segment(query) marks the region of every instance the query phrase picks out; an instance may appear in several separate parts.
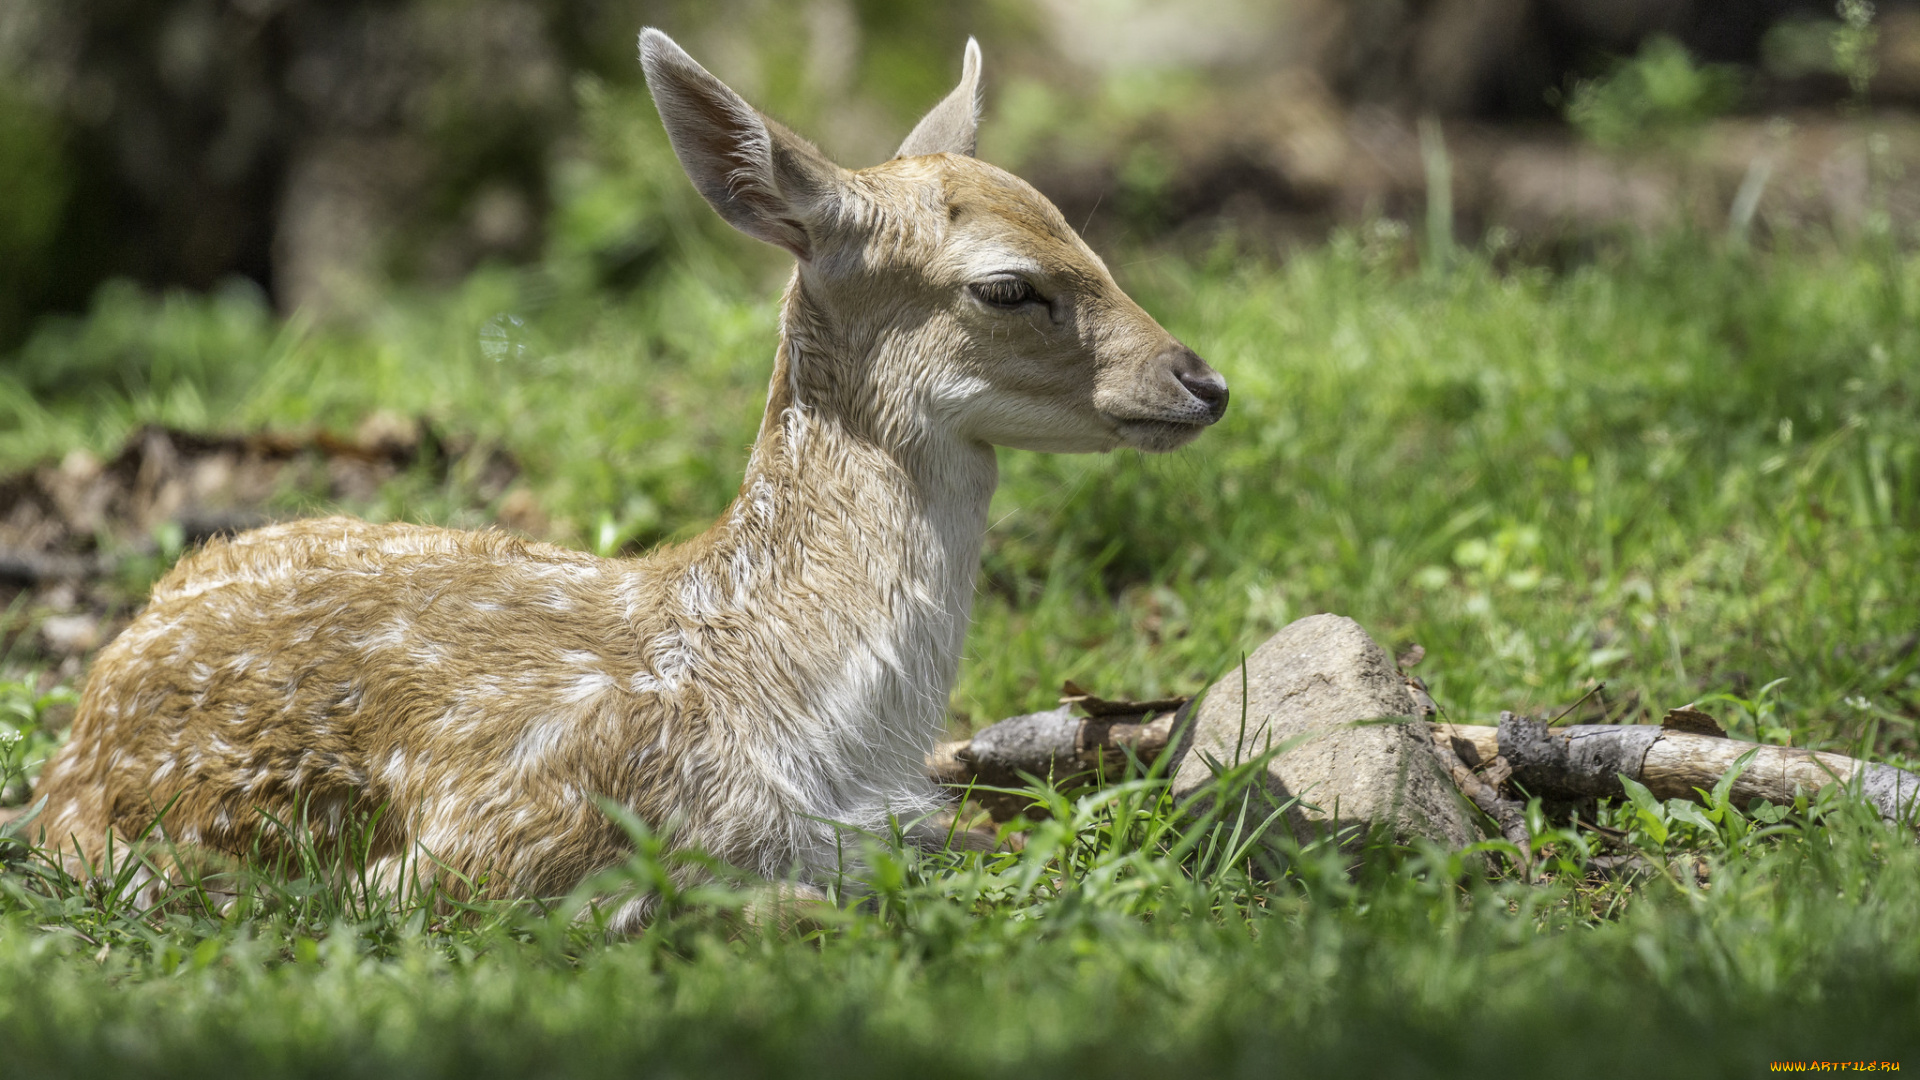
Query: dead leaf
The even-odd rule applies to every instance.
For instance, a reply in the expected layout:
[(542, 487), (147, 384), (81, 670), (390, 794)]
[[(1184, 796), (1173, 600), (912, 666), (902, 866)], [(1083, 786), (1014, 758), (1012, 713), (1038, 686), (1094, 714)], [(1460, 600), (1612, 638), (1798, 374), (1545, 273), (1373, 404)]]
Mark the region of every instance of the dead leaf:
[(1448, 744), (1461, 762), (1470, 768), (1476, 768), (1483, 765), (1477, 747), (1471, 740), (1455, 737), (1451, 737)]
[(1690, 704), (1669, 710), (1660, 723), (1663, 730), (1725, 739), (1728, 735), (1714, 717)]

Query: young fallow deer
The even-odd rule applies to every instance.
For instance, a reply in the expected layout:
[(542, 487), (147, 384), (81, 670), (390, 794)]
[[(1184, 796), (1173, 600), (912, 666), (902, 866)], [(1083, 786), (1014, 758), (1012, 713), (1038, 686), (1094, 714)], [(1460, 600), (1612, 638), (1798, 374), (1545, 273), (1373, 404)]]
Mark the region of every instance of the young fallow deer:
[(499, 895), (557, 896), (628, 855), (631, 841), (595, 801), (600, 796), (728, 863), (770, 877), (819, 882), (838, 866), (836, 824), (878, 831), (941, 805), (922, 763), (939, 730), (965, 636), (1000, 446), (1059, 452), (1176, 449), (1223, 415), (1225, 380), (1133, 303), (1048, 200), (1018, 178), (974, 158), (980, 55), (970, 40), (961, 81), (883, 165), (849, 172), (742, 100), (656, 29), (639, 38), (644, 72), (676, 155), (702, 196), (734, 227), (789, 251), (799, 263), (785, 294), (768, 404), (737, 500), (700, 538), (635, 559), (603, 559), (502, 535), (332, 518), (265, 527), (193, 553), (155, 586), (147, 609), (96, 660), (71, 735), (38, 780), (43, 840), (86, 859), (146, 828), (163, 806), (168, 840), (243, 856), (266, 812), (337, 833), (349, 805), (386, 807), (373, 840), (373, 871), (390, 882), (423, 853)]

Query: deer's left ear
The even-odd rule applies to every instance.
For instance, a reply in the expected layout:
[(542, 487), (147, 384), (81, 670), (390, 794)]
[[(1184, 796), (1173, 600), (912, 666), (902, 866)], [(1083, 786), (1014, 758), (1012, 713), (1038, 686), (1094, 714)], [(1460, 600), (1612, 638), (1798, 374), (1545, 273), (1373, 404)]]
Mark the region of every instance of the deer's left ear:
[(979, 83), (981, 55), (977, 41), (970, 37), (965, 49), (962, 77), (957, 87), (925, 116), (900, 146), (895, 157), (909, 157), (940, 153), (951, 153), (972, 156), (975, 152), (979, 110)]

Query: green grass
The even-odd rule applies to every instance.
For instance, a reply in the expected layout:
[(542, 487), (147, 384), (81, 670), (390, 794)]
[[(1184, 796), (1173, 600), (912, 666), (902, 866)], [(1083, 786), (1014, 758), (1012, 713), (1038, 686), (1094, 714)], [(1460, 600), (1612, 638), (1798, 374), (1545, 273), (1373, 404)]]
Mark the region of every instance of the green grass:
[[(1328, 852), (1296, 852), (1278, 881), (1261, 885), (1239, 865), (1197, 875), (1159, 792), (1144, 786), (1125, 805), (1063, 804), (1051, 847), (957, 865), (879, 851), (872, 902), (806, 938), (728, 931), (732, 901), (699, 894), (639, 941), (608, 945), (537, 909), (494, 908), (451, 922), (420, 900), (355, 906), (297, 871), (227, 913), (183, 902), (142, 920), (87, 886), (35, 878), (16, 845), (0, 906), (0, 1059), (21, 1075), (121, 1069), (187, 1075), (221, 1067), (297, 1073), (1025, 1075), (1634, 1073), (1756, 1074), (1772, 1059), (1897, 1060), (1920, 1039), (1920, 847), (1838, 800), (1773, 815), (1723, 806), (1718, 822), (1630, 804), (1608, 811), (1663, 872), (1624, 883), (1581, 878), (1578, 835), (1538, 822), (1546, 884), (1481, 880), (1441, 852), (1381, 852), (1351, 881)], [(1557, 273), (1463, 257), (1446, 273), (1414, 271), (1393, 232), (1374, 229), (1276, 266), (1234, 255), (1115, 257), (1124, 285), (1233, 383), (1233, 406), (1222, 425), (1181, 455), (1069, 458), (1005, 453), (983, 588), (954, 706), (977, 723), (1051, 703), (1061, 679), (1139, 696), (1195, 691), (1290, 619), (1327, 609), (1357, 617), (1385, 644), (1423, 643), (1423, 673), (1453, 719), (1570, 704), (1598, 679), (1620, 720), (1703, 699), (1740, 737), (1831, 748), (1911, 764), (1919, 754), (1920, 259), (1815, 242), (1747, 254), (1688, 239), (1621, 249)], [(421, 415), (512, 449), (561, 538), (585, 546), (646, 543), (699, 530), (731, 497), (762, 403), (775, 326), (773, 266), (687, 225), (634, 291), (610, 292), (558, 256), (540, 270), (484, 272), (446, 294), (398, 296), (357, 322), (327, 328), (274, 321), (244, 289), (201, 300), (108, 291), (85, 320), (46, 329), (0, 368), (0, 463), (13, 468), (82, 445), (104, 452), (145, 419), (201, 427), (350, 427), (376, 407)], [(463, 500), (414, 481), (361, 513), (464, 522)], [(43, 707), (18, 687), (11, 722), (44, 748)]]
[[(315, 887), (311, 878), (262, 883), (256, 904), (220, 917), (186, 899), (157, 916), (100, 915), (115, 900), (76, 886), (51, 899), (6, 880), (14, 912), (0, 927), (0, 1028), (14, 1075), (200, 1075), (215, 1069), (312, 1075), (900, 1075), (1272, 1075), (1463, 1075), (1473, 1073), (1746, 1075), (1777, 1059), (1899, 1061), (1915, 1044), (1911, 1021), (1920, 1002), (1920, 850), (1842, 799), (1812, 804), (1742, 851), (1711, 830), (1644, 851), (1655, 858), (1693, 847), (1711, 867), (1710, 887), (1684, 873), (1631, 885), (1584, 882), (1564, 869), (1543, 884), (1477, 878), (1444, 852), (1379, 853), (1356, 880), (1330, 852), (1299, 850), (1278, 882), (1258, 885), (1227, 860), (1168, 858), (1183, 836), (1156, 786), (1144, 782), (1064, 811), (1021, 855), (921, 860), (880, 844), (869, 854), (871, 902), (804, 938), (743, 931), (722, 894), (688, 895), (639, 939), (606, 945), (559, 913), (492, 904), (469, 924), (437, 918), (417, 902), (348, 919), (328, 909), (354, 890)], [(643, 837), (637, 857), (598, 884), (660, 881), (660, 862)], [(1541, 826), (1540, 854), (1576, 861), (1577, 833)]]

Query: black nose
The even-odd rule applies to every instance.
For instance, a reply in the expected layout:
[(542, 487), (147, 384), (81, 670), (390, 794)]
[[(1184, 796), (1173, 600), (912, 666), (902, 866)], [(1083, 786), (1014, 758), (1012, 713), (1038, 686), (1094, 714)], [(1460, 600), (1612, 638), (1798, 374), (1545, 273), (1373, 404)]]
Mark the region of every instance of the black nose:
[(1195, 398), (1207, 406), (1213, 420), (1218, 420), (1224, 413), (1229, 397), (1229, 390), (1223, 377), (1190, 349), (1180, 347), (1180, 354), (1173, 359), (1172, 372), (1183, 387)]

